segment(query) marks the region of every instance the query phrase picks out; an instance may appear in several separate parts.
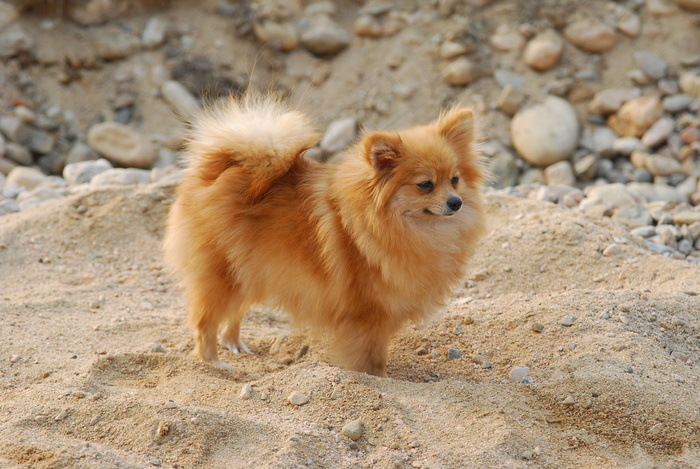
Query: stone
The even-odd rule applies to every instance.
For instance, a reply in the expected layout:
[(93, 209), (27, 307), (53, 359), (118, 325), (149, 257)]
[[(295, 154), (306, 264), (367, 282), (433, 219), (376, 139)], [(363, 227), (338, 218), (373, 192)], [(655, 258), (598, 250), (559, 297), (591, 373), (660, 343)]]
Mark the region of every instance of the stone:
[(327, 16), (319, 16), (306, 28), (302, 27), (301, 41), (302, 45), (315, 55), (323, 57), (328, 56), (332, 56), (338, 53), (348, 46), (350, 42), (349, 34), (337, 24)]
[(382, 27), (380, 22), (373, 15), (367, 14), (362, 14), (357, 17), (353, 24), (353, 30), (356, 35), (363, 37), (377, 38), (382, 36)]
[(663, 105), (657, 96), (642, 96), (628, 101), (621, 107), (617, 113), (611, 116), (608, 120), (608, 124), (619, 136), (626, 137), (641, 137), (663, 114)]
[(23, 192), (17, 197), (17, 201), (22, 211), (32, 208), (55, 199), (63, 198), (63, 194), (55, 189), (44, 187), (37, 187), (33, 189)]
[(664, 184), (658, 184), (631, 182), (626, 185), (627, 190), (632, 193), (636, 194), (648, 202), (662, 201), (667, 202), (671, 201), (681, 203), (688, 203), (688, 197), (674, 188)]
[(16, 7), (10, 3), (4, 1), (0, 3), (0, 30), (4, 29), (8, 25), (15, 21), (19, 17), (19, 13)]
[(593, 187), (587, 194), (587, 198), (591, 200), (597, 199), (610, 205), (615, 208), (630, 207), (635, 207), (637, 204), (633, 197), (629, 193), (625, 185), (618, 183), (610, 184)]
[(85, 26), (101, 24), (109, 20), (114, 19), (125, 13), (129, 6), (129, 2), (122, 2), (118, 0), (87, 0), (79, 2), (71, 2), (70, 6), (67, 11), (68, 17), (72, 20), (80, 24)]
[(655, 155), (648, 155), (644, 161), (644, 169), (647, 169), (653, 176), (669, 176), (673, 174), (680, 174), (684, 172), (680, 162), (672, 157), (659, 155), (653, 154)]
[(634, 56), (635, 60), (646, 76), (655, 81), (662, 79), (667, 75), (669, 68), (669, 62), (648, 51), (635, 51)]
[(639, 16), (635, 14), (630, 13), (626, 13), (621, 15), (616, 24), (617, 29), (618, 29), (624, 34), (629, 37), (637, 37), (641, 31), (641, 22)]
[(31, 133), (27, 146), (34, 152), (43, 155), (50, 153), (53, 150), (55, 141), (53, 136), (49, 133), (43, 130), (33, 129)]
[(295, 406), (301, 406), (307, 404), (310, 400), (310, 398), (304, 394), (296, 391), (290, 394), (287, 399), (289, 403)]
[(566, 159), (575, 150), (578, 139), (579, 124), (575, 109), (566, 100), (549, 95), (544, 102), (519, 111), (512, 119), (510, 132), (514, 146), (524, 159), (535, 166), (544, 167)]
[(12, 184), (31, 190), (38, 186), (46, 177), (42, 172), (36, 169), (29, 167), (17, 166), (7, 175), (6, 183), (7, 185)]
[(10, 213), (20, 212), (20, 207), (16, 200), (12, 199), (5, 199), (0, 201), (0, 216), (6, 215)]
[(344, 426), (341, 431), (342, 435), (354, 441), (358, 440), (362, 437), (363, 431), (363, 425), (361, 419), (348, 421)]
[(532, 331), (538, 333), (539, 333), (543, 332), (545, 327), (543, 324), (539, 323), (533, 323), (531, 327)]
[(668, 138), (671, 134), (674, 128), (675, 123), (674, 120), (668, 117), (662, 117), (653, 124), (644, 134), (641, 139), (641, 144), (646, 147), (651, 148), (657, 147), (666, 142)]
[(685, 94), (673, 94), (664, 98), (662, 102), (664, 109), (668, 112), (674, 114), (686, 110), (694, 101), (696, 99), (689, 95)]
[(700, 12), (700, 0), (675, 0), (676, 4), (678, 4), (680, 7), (693, 12)]
[(622, 247), (618, 244), (616, 242), (605, 247), (602, 253), (603, 255), (607, 257), (611, 257), (619, 255), (622, 253)]
[(616, 37), (614, 29), (602, 22), (594, 20), (579, 20), (568, 25), (564, 30), (565, 37), (577, 47), (587, 52), (596, 53), (601, 53), (612, 49), (616, 43)]
[(8, 142), (5, 147), (5, 157), (21, 165), (26, 166), (31, 166), (34, 161), (33, 157), (29, 149), (22, 145), (12, 142)]
[(453, 360), (457, 359), (461, 357), (461, 353), (459, 350), (452, 348), (448, 348), (448, 358), (449, 360)]
[(567, 396), (562, 402), (563, 405), (568, 406), (573, 406), (575, 403), (575, 401), (573, 397), (571, 396)]
[(524, 59), (525, 63), (534, 69), (540, 71), (550, 70), (558, 61), (563, 51), (564, 45), (564, 39), (555, 31), (550, 29), (537, 34), (533, 39), (528, 42), (524, 54)]
[(556, 184), (560, 184), (568, 186), (573, 186), (576, 182), (576, 178), (571, 163), (568, 161), (561, 161), (548, 166), (544, 171), (545, 177), (548, 185)]
[(28, 143), (31, 137), (32, 132), (31, 129), (20, 117), (11, 115), (5, 115), (0, 117), (0, 131), (11, 141), (23, 145)]
[(468, 54), (472, 50), (465, 44), (453, 41), (444, 41), (440, 47), (440, 57), (446, 60), (450, 60), (462, 55)]
[(514, 115), (518, 110), (524, 101), (526, 96), (519, 90), (507, 84), (501, 91), (497, 99), (497, 107), (504, 112), (510, 115)]
[(8, 59), (23, 53), (27, 53), (31, 52), (34, 45), (34, 40), (32, 37), (22, 30), (11, 30), (0, 34), (0, 58), (4, 59)]
[(239, 394), (240, 399), (250, 399), (252, 395), (252, 388), (250, 384), (247, 383), (243, 385)]
[(104, 60), (110, 61), (123, 59), (132, 55), (141, 47), (140, 39), (134, 35), (125, 33), (116, 34), (98, 35), (95, 47), (98, 55)]
[(569, 316), (562, 318), (559, 322), (559, 324), (566, 327), (570, 327), (573, 325), (577, 318), (573, 316)]
[(680, 11), (677, 5), (673, 4), (671, 0), (646, 0), (646, 7), (651, 14), (657, 16), (668, 16), (678, 14)]
[(589, 181), (593, 179), (597, 173), (598, 169), (599, 159), (595, 154), (588, 154), (583, 157), (575, 162), (574, 167), (574, 172), (576, 175), (576, 177), (582, 181)]
[(288, 22), (283, 22), (279, 23), (274, 21), (266, 20), (253, 23), (253, 28), (256, 38), (264, 44), (269, 44), (283, 51), (290, 51), (294, 49), (298, 46), (300, 40), (297, 28), (292, 24)]
[(495, 32), (490, 39), (491, 45), (497, 50), (505, 52), (513, 51), (522, 49), (525, 43), (523, 36), (518, 31), (513, 29), (507, 24), (502, 24), (497, 27)]
[(105, 159), (93, 160), (67, 164), (63, 171), (63, 178), (71, 185), (82, 184), (91, 182), (92, 178), (98, 174), (113, 168), (112, 164)]
[(67, 154), (66, 159), (66, 165), (85, 161), (90, 161), (99, 159), (99, 155), (89, 146), (84, 143), (80, 142), (76, 142), (70, 149)]
[(516, 157), (504, 150), (488, 160), (488, 166), (491, 177), (489, 180), (489, 186), (499, 189), (516, 185), (519, 171), (518, 169)]
[(100, 154), (114, 164), (127, 167), (146, 168), (150, 167), (156, 156), (156, 152), (150, 140), (125, 125), (112, 122), (94, 124), (89, 130), (87, 136), (87, 143)]
[(346, 148), (349, 144), (353, 142), (357, 134), (357, 120), (353, 117), (347, 117), (335, 120), (329, 125), (321, 140), (319, 145), (322, 150), (328, 154), (334, 154)]
[(92, 177), (90, 181), (91, 186), (95, 187), (99, 187), (107, 185), (144, 185), (150, 183), (150, 170), (131, 168), (112, 168), (100, 172)]
[(523, 367), (515, 367), (510, 371), (509, 376), (510, 381), (517, 383), (520, 383), (524, 379), (528, 377), (530, 371), (529, 367), (521, 366)]
[(178, 82), (173, 80), (167, 80), (161, 87), (161, 94), (164, 99), (178, 116), (185, 119), (190, 119), (199, 111), (200, 107), (199, 101), (193, 96), (185, 86)]
[(155, 16), (150, 19), (146, 24), (142, 33), (141, 40), (142, 46), (149, 49), (156, 48), (162, 45), (165, 41), (167, 32), (169, 25), (165, 19), (161, 17)]
[(686, 94), (690, 95), (697, 99), (700, 99), (700, 72), (687, 72), (682, 74), (679, 79), (679, 85), (682, 92)]
[(524, 78), (522, 74), (508, 70), (502, 69), (498, 69), (494, 71), (493, 76), (497, 83), (503, 88), (509, 85), (519, 90), (523, 91), (523, 86)]
[(445, 66), (442, 71), (441, 75), (443, 80), (449, 84), (453, 85), (462, 86), (467, 85), (473, 81), (476, 77), (476, 70), (472, 62), (468, 59), (464, 57), (459, 57)]
[(632, 137), (623, 137), (615, 140), (612, 146), (614, 152), (619, 155), (628, 156), (632, 154), (632, 152), (640, 148), (641, 144), (640, 138)]
[(673, 214), (673, 222), (677, 224), (684, 225), (692, 225), (696, 223), (700, 223), (700, 211), (683, 210)]
[(589, 105), (589, 111), (594, 114), (603, 115), (608, 115), (616, 113), (624, 103), (630, 100), (641, 96), (641, 91), (637, 88), (608, 88), (595, 93), (595, 94)]

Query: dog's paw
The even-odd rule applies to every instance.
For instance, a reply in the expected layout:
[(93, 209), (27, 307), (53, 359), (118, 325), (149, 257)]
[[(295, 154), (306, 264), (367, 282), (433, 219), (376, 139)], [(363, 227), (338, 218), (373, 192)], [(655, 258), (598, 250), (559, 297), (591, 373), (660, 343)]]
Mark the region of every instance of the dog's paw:
[(243, 352), (251, 354), (252, 353), (245, 343), (239, 339), (235, 341), (225, 342), (222, 345), (227, 349), (235, 353), (235, 354), (239, 354)]
[(221, 361), (214, 361), (216, 362), (211, 362), (211, 364), (217, 367), (230, 372), (234, 372), (234, 368), (230, 365)]

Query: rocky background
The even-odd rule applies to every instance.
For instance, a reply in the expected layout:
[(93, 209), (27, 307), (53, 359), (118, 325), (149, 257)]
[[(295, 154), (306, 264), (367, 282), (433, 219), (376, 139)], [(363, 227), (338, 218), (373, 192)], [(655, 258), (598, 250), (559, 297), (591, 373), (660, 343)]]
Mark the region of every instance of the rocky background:
[[(700, 432), (697, 359), (700, 342), (700, 3), (695, 0), (548, 1), (523, 0), (351, 1), (248, 1), (0, 0), (0, 351), (0, 466), (13, 467), (700, 467)], [(325, 134), (307, 156), (329, 163), (364, 129), (399, 128), (433, 121), (441, 109), (457, 104), (473, 107), (478, 117), (479, 147), (494, 176), (487, 191), (490, 229), (457, 296), (434, 322), (405, 328), (392, 343), (388, 381), (348, 372), (327, 365), (324, 342), (292, 327), (282, 313), (259, 308), (250, 313), (242, 331), (254, 355), (221, 354), (237, 371), (232, 375), (193, 360), (182, 298), (159, 259), (164, 218), (181, 174), (176, 163), (188, 117), (209, 101), (250, 88), (280, 94), (313, 116)]]

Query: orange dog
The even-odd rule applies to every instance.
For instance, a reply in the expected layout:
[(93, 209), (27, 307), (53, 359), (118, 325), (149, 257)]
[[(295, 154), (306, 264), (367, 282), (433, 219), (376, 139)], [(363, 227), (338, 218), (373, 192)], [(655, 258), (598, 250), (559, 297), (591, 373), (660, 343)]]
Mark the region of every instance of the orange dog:
[(269, 97), (246, 96), (200, 114), (189, 136), (187, 169), (170, 214), (164, 248), (167, 264), (180, 276), (188, 300), (189, 318), (195, 331), (196, 356), (223, 368), (232, 369), (217, 358), (217, 334), (222, 325), (221, 344), (234, 351), (249, 351), (239, 336), (241, 319), (253, 303), (276, 305), (291, 314), (297, 322), (334, 333), (334, 358), (341, 366), (384, 377), (389, 339), (404, 322), (424, 319), (440, 305), (463, 276), (465, 264), (484, 228), (479, 186), (484, 177), (479, 158), (472, 152), (473, 120), (470, 109), (455, 109), (443, 115), (433, 124), (396, 132), (370, 132), (344, 154), (340, 165), (316, 163), (303, 154), (318, 141), (318, 134), (306, 116)]

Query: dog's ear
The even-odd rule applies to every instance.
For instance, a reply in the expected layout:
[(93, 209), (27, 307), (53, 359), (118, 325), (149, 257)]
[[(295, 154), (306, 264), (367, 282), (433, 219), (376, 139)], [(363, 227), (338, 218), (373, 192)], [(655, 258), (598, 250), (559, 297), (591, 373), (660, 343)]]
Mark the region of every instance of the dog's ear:
[(462, 108), (464, 109), (455, 109), (440, 117), (437, 123), (440, 134), (457, 147), (463, 147), (468, 145), (473, 141), (474, 126), (472, 109)]
[(364, 138), (364, 147), (366, 157), (374, 169), (380, 172), (385, 172), (391, 170), (397, 165), (402, 153), (402, 143), (400, 135), (382, 132), (373, 132)]

